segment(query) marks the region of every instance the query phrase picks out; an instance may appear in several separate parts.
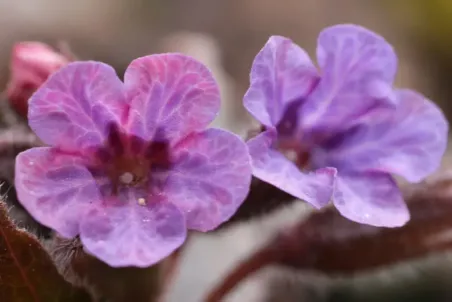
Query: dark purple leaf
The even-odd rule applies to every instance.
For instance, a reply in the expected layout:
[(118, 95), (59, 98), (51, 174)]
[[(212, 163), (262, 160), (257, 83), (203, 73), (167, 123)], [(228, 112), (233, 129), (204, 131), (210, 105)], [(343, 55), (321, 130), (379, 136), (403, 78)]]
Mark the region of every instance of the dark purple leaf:
[(8, 216), (6, 206), (4, 202), (0, 200), (0, 301), (28, 302), (79, 301), (91, 301), (90, 297), (84, 292), (74, 287), (66, 281), (58, 272), (51, 259), (41, 245), (37, 238), (26, 231), (15, 226)]

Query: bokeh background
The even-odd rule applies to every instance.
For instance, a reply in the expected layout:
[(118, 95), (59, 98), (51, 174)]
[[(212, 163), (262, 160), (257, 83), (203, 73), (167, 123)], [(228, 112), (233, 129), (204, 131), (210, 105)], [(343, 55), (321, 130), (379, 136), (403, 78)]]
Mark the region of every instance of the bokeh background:
[[(339, 23), (357, 23), (380, 33), (395, 47), (399, 57), (399, 70), (397, 85), (418, 90), (439, 104), (445, 111), (448, 117), (452, 117), (452, 86), (450, 82), (452, 71), (452, 0), (399, 0), (395, 1), (379, 0), (277, 0), (79, 0), (75, 1), (53, 0), (0, 0), (0, 82), (4, 87), (8, 78), (8, 67), (11, 47), (15, 41), (37, 40), (56, 45), (61, 41), (66, 41), (78, 58), (100, 60), (115, 66), (120, 74), (133, 58), (157, 52), (183, 52), (196, 57), (207, 64), (214, 72), (221, 85), (223, 97), (223, 112), (216, 124), (243, 135), (253, 122), (241, 107), (241, 97), (247, 89), (250, 66), (254, 57), (270, 35), (281, 35), (290, 37), (310, 53), (314, 54), (317, 35), (322, 28)], [(224, 275), (239, 259), (264, 243), (272, 234), (304, 215), (306, 206), (300, 203), (266, 217), (232, 227), (216, 235), (194, 235), (194, 239), (189, 244), (169, 295), (169, 301), (199, 302), (204, 293)], [(265, 272), (249, 280), (229, 297), (229, 301), (262, 301)]]

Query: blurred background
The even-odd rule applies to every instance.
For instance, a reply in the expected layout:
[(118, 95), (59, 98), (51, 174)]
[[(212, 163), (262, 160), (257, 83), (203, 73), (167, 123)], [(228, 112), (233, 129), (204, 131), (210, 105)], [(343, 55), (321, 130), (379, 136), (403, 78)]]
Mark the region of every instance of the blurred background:
[[(357, 23), (378, 32), (394, 45), (399, 57), (399, 72), (396, 85), (416, 89), (435, 101), (444, 109), (448, 117), (452, 117), (452, 87), (449, 83), (452, 66), (452, 0), (400, 0), (396, 1), (376, 0), (341, 0), (167, 0), (83, 0), (73, 1), (51, 0), (0, 0), (0, 82), (5, 85), (8, 78), (8, 67), (11, 47), (15, 41), (36, 40), (55, 45), (60, 41), (68, 42), (71, 49), (79, 58), (99, 60), (111, 64), (121, 73), (133, 58), (157, 52), (183, 52), (198, 58), (211, 68), (221, 85), (223, 97), (223, 113), (215, 123), (243, 135), (253, 122), (241, 107), (241, 99), (248, 86), (249, 70), (253, 59), (270, 35), (283, 35), (291, 38), (310, 53), (314, 55), (317, 35), (322, 28), (339, 23)], [(305, 205), (299, 204), (250, 223), (235, 226), (215, 235), (194, 236), (187, 249), (169, 296), (169, 301), (201, 301), (202, 295), (230, 269), (236, 261), (261, 245), (277, 230), (292, 222), (305, 212)], [(262, 281), (257, 277), (251, 279), (230, 296), (230, 301), (262, 301)]]

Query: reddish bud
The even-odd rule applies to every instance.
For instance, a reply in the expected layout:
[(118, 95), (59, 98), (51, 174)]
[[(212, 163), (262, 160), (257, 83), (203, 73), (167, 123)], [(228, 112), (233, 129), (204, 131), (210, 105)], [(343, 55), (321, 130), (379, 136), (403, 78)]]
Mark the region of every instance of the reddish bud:
[(28, 110), (28, 100), (33, 93), (42, 85), (51, 74), (70, 62), (68, 58), (54, 49), (43, 43), (37, 42), (20, 42), (13, 46), (10, 65), (10, 77), (7, 89), (7, 97), (12, 107), (21, 115), (26, 117)]

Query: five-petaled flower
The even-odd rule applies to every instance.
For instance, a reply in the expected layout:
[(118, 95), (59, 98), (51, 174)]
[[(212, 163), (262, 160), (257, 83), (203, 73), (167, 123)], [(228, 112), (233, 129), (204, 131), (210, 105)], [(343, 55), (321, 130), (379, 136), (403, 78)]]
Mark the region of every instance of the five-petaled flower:
[(10, 79), (7, 88), (7, 96), (10, 103), (15, 110), (26, 118), (28, 107), (28, 101), (31, 96), (47, 79), (50, 75), (70, 62), (70, 59), (43, 43), (37, 42), (21, 42), (14, 45), (12, 50), (10, 66)]
[[(440, 109), (430, 101), (414, 91), (392, 87), (397, 67), (397, 57), (391, 46), (380, 36), (364, 28), (353, 25), (336, 25), (321, 31), (318, 40), (317, 53), (318, 71), (305, 51), (286, 38), (278, 36), (272, 36), (255, 58), (250, 77), (251, 85), (244, 98), (244, 104), (250, 113), (263, 124), (265, 130), (248, 142), (252, 161), (254, 175), (319, 208), (332, 201), (342, 215), (357, 222), (379, 226), (393, 227), (403, 225), (409, 218), (409, 213), (392, 175), (397, 174), (412, 182), (419, 182), (438, 168), (447, 143), (448, 124)], [(296, 150), (299, 166), (288, 160), (280, 150)], [(303, 169), (312, 171), (304, 174)]]
[(87, 251), (112, 266), (149, 266), (166, 257), (184, 242), (187, 229), (202, 231), (212, 230), (231, 217), (247, 195), (251, 179), (251, 160), (245, 143), (237, 135), (218, 129), (206, 129), (218, 112), (220, 104), (219, 90), (209, 70), (198, 61), (180, 54), (161, 54), (138, 58), (131, 63), (125, 73), (124, 83), (118, 78), (113, 68), (105, 64), (91, 61), (70, 63), (52, 75), (31, 98), (29, 104), (29, 124), (42, 141), (51, 146), (30, 149), (17, 156), (15, 183), (19, 199), (30, 214), (43, 224), (52, 228), (65, 237), (79, 236)]

